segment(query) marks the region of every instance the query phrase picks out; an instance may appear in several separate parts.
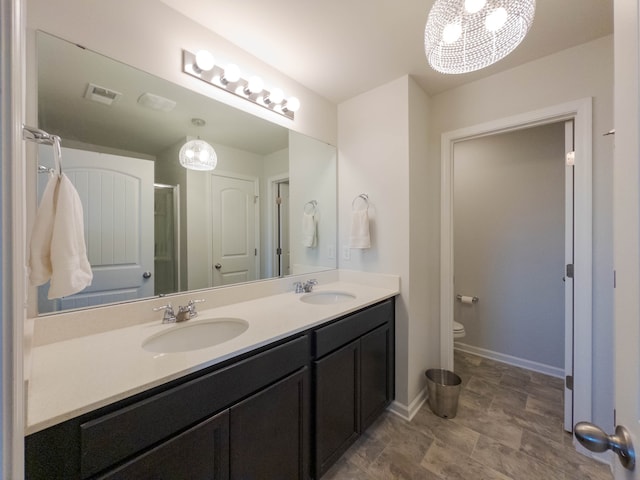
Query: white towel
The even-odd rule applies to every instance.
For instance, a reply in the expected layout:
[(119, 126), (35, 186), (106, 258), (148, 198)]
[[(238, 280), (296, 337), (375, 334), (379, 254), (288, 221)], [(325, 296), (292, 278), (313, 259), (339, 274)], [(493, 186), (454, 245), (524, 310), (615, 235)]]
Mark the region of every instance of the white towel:
[(352, 211), (352, 217), (350, 237), (350, 248), (365, 249), (371, 247), (370, 238), (368, 212), (366, 208), (361, 210)]
[(43, 193), (41, 201), (37, 211), (36, 218), (31, 237), (29, 252), (29, 265), (30, 271), (29, 275), (30, 283), (35, 286), (41, 285), (45, 283), (50, 279), (52, 271), (50, 249), (55, 213), (55, 203), (54, 198), (59, 179), (58, 175), (52, 173)]
[(304, 211), (302, 222), (302, 240), (303, 246), (310, 248), (316, 247), (317, 243), (317, 223), (315, 218), (315, 214), (309, 214)]
[(48, 299), (59, 298), (77, 293), (90, 285), (93, 277), (90, 265), (87, 256), (84, 235), (84, 225), (82, 203), (76, 190), (66, 175), (61, 174), (55, 204), (55, 216), (51, 244), (51, 261), (52, 269), (51, 282), (48, 294)]
[(49, 299), (58, 298), (76, 293), (90, 285), (93, 277), (86, 253), (82, 204), (76, 190), (66, 175), (53, 174), (46, 186), (38, 209), (30, 243), (29, 262), (31, 284), (35, 286), (41, 285), (51, 280), (48, 296)]

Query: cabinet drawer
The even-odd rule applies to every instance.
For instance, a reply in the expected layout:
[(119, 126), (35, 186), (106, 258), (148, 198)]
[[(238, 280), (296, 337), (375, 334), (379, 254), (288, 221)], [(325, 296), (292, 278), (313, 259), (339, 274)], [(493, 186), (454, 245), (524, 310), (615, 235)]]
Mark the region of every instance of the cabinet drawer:
[(309, 336), (303, 336), (226, 367), (185, 383), (99, 418), (80, 425), (81, 466), (81, 478), (87, 478), (113, 465), (201, 420), (306, 365), (309, 357)]
[(210, 418), (128, 462), (105, 475), (100, 476), (98, 480), (182, 480), (186, 478), (190, 480), (229, 480), (229, 470), (228, 442), (229, 434), (229, 414), (226, 410)]
[(325, 327), (322, 327), (314, 331), (313, 335), (314, 343), (314, 354), (315, 358), (319, 358), (381, 325), (393, 319), (393, 300), (390, 299), (359, 312), (352, 314)]

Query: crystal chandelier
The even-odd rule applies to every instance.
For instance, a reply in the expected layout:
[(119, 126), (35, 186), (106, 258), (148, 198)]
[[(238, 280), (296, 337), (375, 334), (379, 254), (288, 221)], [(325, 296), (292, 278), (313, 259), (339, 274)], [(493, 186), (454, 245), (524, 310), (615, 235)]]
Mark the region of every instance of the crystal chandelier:
[(442, 73), (453, 74), (468, 73), (488, 66), (502, 59), (516, 48), (525, 37), (533, 21), (535, 10), (535, 0), (436, 0), (429, 14), (425, 29), (425, 51), (429, 64), (433, 69)]

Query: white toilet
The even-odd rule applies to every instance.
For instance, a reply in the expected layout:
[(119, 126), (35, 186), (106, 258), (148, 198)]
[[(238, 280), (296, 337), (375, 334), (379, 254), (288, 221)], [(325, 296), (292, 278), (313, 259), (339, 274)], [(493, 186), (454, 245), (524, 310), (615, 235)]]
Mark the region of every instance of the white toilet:
[(454, 321), (453, 324), (453, 333), (454, 339), (462, 338), (466, 335), (465, 328), (461, 323)]

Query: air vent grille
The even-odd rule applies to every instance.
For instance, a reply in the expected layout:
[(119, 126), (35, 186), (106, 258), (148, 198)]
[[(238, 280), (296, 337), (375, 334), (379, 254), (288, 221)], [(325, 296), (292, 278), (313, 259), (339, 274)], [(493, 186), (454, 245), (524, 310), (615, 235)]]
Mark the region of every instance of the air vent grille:
[(104, 87), (89, 83), (86, 90), (84, 97), (90, 100), (107, 105), (111, 105), (117, 101), (118, 101), (122, 94), (114, 90)]

